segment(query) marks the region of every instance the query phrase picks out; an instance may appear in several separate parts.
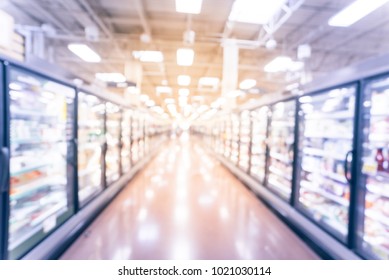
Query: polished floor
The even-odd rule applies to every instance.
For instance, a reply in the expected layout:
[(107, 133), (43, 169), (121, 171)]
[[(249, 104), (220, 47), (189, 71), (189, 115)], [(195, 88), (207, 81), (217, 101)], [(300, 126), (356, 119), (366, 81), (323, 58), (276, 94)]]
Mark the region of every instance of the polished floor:
[(318, 256), (229, 172), (207, 153), (195, 140), (184, 134), (181, 138), (171, 140), (149, 164), (142, 170), (63, 255), (61, 259), (268, 259), (317, 259)]

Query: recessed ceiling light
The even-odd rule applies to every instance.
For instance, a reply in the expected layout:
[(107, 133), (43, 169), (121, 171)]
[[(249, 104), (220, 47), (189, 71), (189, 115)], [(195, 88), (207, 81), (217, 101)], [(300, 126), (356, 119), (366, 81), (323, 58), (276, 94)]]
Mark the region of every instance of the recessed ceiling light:
[(192, 49), (186, 48), (181, 48), (177, 50), (177, 64), (180, 66), (190, 66), (193, 64), (194, 58), (194, 52)]
[(177, 81), (178, 85), (183, 86), (189, 86), (191, 81), (191, 77), (187, 75), (180, 75), (177, 77)]
[(143, 95), (140, 95), (140, 100), (143, 102), (147, 102), (145, 101), (149, 100), (149, 96), (145, 94), (141, 94)]
[(164, 100), (166, 104), (170, 104), (175, 103), (175, 100), (172, 98), (167, 98)]
[(267, 24), (275, 15), (282, 7), (287, 0), (258, 0), (254, 1), (250, 0), (235, 0), (230, 13), (229, 18), (230, 21), (242, 22), (246, 23), (257, 24)]
[(122, 83), (123, 83), (126, 81), (126, 77), (123, 74), (119, 73), (96, 73), (95, 76), (98, 79), (105, 82)]
[(201, 11), (202, 4), (202, 0), (177, 0), (175, 1), (176, 7), (176, 11), (180, 13), (199, 14)]
[(178, 92), (180, 96), (189, 96), (190, 92), (189, 89), (184, 88), (180, 88)]
[(280, 56), (278, 57), (277, 57), (267, 64), (264, 68), (265, 72), (273, 73), (285, 71), (287, 70), (292, 62), (291, 58), (284, 56)]
[(207, 86), (216, 87), (219, 83), (219, 78), (215, 77), (203, 77), (199, 79), (199, 84), (203, 86)]
[(101, 57), (94, 51), (88, 46), (84, 44), (69, 44), (68, 47), (68, 49), (76, 55), (83, 60), (87, 62), (96, 63), (101, 61)]
[(329, 19), (328, 24), (331, 26), (343, 27), (347, 27), (355, 23), (372, 12), (388, 2), (388, 0), (357, 0), (352, 3), (335, 15)]
[(255, 85), (256, 87), (256, 80), (252, 79), (247, 79), (243, 80), (239, 85), (239, 88), (243, 90), (246, 90), (254, 87)]
[(172, 93), (172, 89), (171, 87), (163, 86), (157, 86), (156, 89), (156, 93), (159, 94), (170, 94)]
[(146, 101), (145, 104), (145, 105), (149, 107), (153, 107), (155, 105), (155, 101), (154, 101), (150, 99)]
[(142, 62), (152, 62), (156, 63), (163, 62), (164, 58), (163, 53), (159, 51), (133, 51), (133, 54), (134, 58), (138, 59)]

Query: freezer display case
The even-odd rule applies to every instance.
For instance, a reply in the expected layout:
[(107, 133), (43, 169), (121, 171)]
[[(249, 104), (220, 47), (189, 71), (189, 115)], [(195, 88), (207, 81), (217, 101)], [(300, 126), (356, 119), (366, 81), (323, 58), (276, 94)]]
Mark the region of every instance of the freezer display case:
[(251, 112), (252, 127), (251, 146), (251, 154), (250, 175), (257, 180), (263, 185), (265, 181), (266, 165), (267, 143), (266, 145), (267, 134), (267, 130), (269, 117), (269, 107), (265, 106)]
[(97, 97), (80, 91), (78, 94), (78, 196), (80, 208), (82, 207), (95, 196), (102, 191), (104, 186), (103, 165), (103, 150), (105, 142), (105, 103)]
[(238, 166), (239, 156), (239, 144), (240, 128), (239, 115), (235, 114), (233, 114), (231, 118), (231, 148), (230, 161), (237, 166)]
[(120, 161), (121, 157), (120, 153), (121, 117), (121, 112), (120, 107), (110, 102), (106, 102), (106, 137), (107, 149), (105, 157), (106, 171), (106, 182), (108, 186), (120, 178)]
[(8, 252), (10, 259), (17, 259), (26, 253), (73, 214), (73, 195), (75, 155), (74, 115), (75, 89), (15, 67), (8, 67), (8, 78), (10, 137), (10, 206)]
[(271, 116), (269, 126), (269, 156), (267, 181), (266, 186), (277, 194), (282, 198), (289, 201), (291, 197), (294, 148), (295, 109), (296, 105), (295, 99), (283, 102), (278, 102), (271, 107)]
[(121, 123), (121, 145), (122, 143), (121, 152), (121, 158), (122, 170), (123, 174), (128, 173), (131, 167), (131, 128), (132, 110), (128, 109), (123, 110), (123, 115)]
[(140, 114), (138, 120), (139, 133), (138, 147), (138, 154), (139, 160), (143, 159), (144, 157), (144, 118), (143, 114)]
[(225, 122), (225, 129), (223, 137), (224, 139), (224, 157), (228, 159), (229, 159), (231, 154), (232, 138), (232, 127), (231, 118), (227, 118)]
[(358, 235), (360, 237), (358, 247), (370, 258), (389, 259), (389, 109), (389, 77), (372, 81), (365, 87), (362, 114), (362, 137), (363, 141), (362, 148), (361, 169), (360, 171), (361, 177), (358, 188), (363, 197), (358, 213), (362, 213), (359, 218)]
[(244, 171), (247, 173), (249, 172), (250, 159), (251, 135), (251, 128), (250, 111), (244, 111), (240, 114), (240, 118), (239, 145), (239, 167)]
[(349, 180), (350, 175), (346, 170), (349, 164), (347, 158), (351, 156), (353, 141), (356, 87), (351, 86), (334, 89), (310, 96), (304, 96), (299, 99), (300, 104), (299, 119), (300, 128), (299, 143), (299, 149), (301, 153), (299, 176), (299, 191), (298, 206), (321, 226), (343, 242), (347, 240), (348, 232), (350, 187)]
[(131, 133), (132, 131), (131, 138), (131, 161), (133, 165), (139, 161), (139, 143), (140, 135), (139, 118), (139, 114), (138, 112), (134, 112), (132, 120), (132, 124)]

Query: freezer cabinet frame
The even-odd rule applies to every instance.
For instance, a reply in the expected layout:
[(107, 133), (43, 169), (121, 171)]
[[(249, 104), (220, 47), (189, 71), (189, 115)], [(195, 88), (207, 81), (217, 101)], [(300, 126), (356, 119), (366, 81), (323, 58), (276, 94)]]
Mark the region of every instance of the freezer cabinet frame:
[[(360, 105), (360, 92), (361, 86), (359, 80), (334, 86), (307, 93), (302, 95), (297, 98), (298, 108), (300, 111), (301, 105), (300, 98), (308, 96), (310, 97), (322, 94), (329, 91), (336, 89), (350, 87), (355, 87), (354, 117), (352, 118), (353, 124), (353, 129), (352, 133), (353, 137), (351, 143), (353, 148), (349, 152), (352, 156), (351, 162), (346, 163), (350, 174), (350, 178), (346, 178), (350, 189), (350, 195), (348, 211), (348, 217), (347, 234), (343, 240), (335, 233), (331, 230), (321, 225), (321, 223), (313, 218), (299, 203), (300, 180), (302, 156), (301, 147), (297, 148), (298, 154), (295, 163), (295, 171), (296, 175), (295, 182), (295, 203), (294, 207), (303, 215), (325, 232), (352, 250), (354, 248), (355, 224), (356, 199), (358, 191), (356, 187), (357, 179), (357, 169), (356, 165), (359, 154), (358, 149), (359, 130), (358, 129), (359, 123), (357, 119), (360, 113), (359, 107)], [(302, 131), (300, 126), (303, 120), (303, 116), (300, 116), (298, 111), (297, 117), (298, 116), (297, 122), (298, 128), (298, 136), (299, 138)], [(346, 157), (344, 161), (347, 161)]]
[[(25, 241), (21, 247), (27, 246), (30, 248), (17, 255), (17, 258), (21, 258), (60, 227), (76, 213), (74, 195), (76, 190), (74, 182), (76, 178), (75, 175), (76, 163), (75, 150), (76, 146), (75, 137), (75, 131), (76, 127), (74, 125), (76, 118), (76, 103), (77, 89), (72, 85), (62, 80), (49, 76), (44, 73), (26, 67), (17, 63), (5, 61), (4, 74), (5, 79), (4, 80), (5, 109), (6, 129), (6, 137), (5, 141), (8, 148), (10, 147), (10, 108), (9, 91), (8, 87), (10, 76), (10, 72), (12, 69), (24, 73), (54, 82), (74, 90), (73, 105), (73, 114), (71, 123), (72, 125), (72, 140), (68, 142), (67, 161), (68, 167), (67, 175), (69, 188), (66, 190), (72, 193), (67, 197), (71, 200), (68, 205), (69, 209), (58, 217), (56, 226), (41, 237), (34, 241), (34, 245), (28, 246), (31, 241)], [(9, 171), (8, 173), (8, 184), (7, 199), (5, 221), (7, 230), (5, 234), (6, 236), (6, 247), (4, 251), (3, 259), (9, 259), (9, 246), (8, 242), (9, 236), (9, 227), (10, 207), (9, 202), (10, 198), (9, 191), (10, 186), (9, 181)]]

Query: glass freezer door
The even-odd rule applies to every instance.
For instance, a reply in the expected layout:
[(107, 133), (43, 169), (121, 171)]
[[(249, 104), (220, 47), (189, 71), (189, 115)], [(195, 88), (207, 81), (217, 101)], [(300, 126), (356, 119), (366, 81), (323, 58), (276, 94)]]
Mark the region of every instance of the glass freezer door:
[(66, 86), (15, 68), (10, 68), (8, 85), (10, 105), (10, 149), (11, 153), (10, 166), (10, 207), (9, 230), (9, 258), (14, 259), (22, 256), (69, 217), (73, 211), (73, 189), (74, 127), (74, 109), (75, 89)]
[(103, 101), (92, 95), (80, 92), (78, 95), (78, 196), (80, 207), (83, 206), (100, 192), (102, 191), (104, 185), (103, 178), (103, 157), (102, 157), (105, 140), (104, 125), (105, 105)]
[(389, 108), (389, 78), (383, 78), (369, 83), (364, 90), (363, 111), (362, 110), (363, 139), (361, 165), (361, 178), (359, 184), (359, 190), (364, 196), (364, 203), (361, 204), (358, 213), (364, 213), (359, 217), (358, 234), (360, 238), (358, 246), (370, 258), (389, 259)]
[(346, 176), (347, 158), (351, 153), (353, 145), (353, 140), (356, 86), (351, 86), (331, 90), (310, 96), (304, 96), (299, 99), (300, 103), (299, 122), (300, 126), (299, 145), (301, 160), (299, 175), (299, 192), (298, 205), (301, 210), (314, 220), (323, 228), (342, 241), (346, 242), (348, 234), (350, 185)]
[(268, 120), (269, 108), (267, 106), (251, 111), (252, 126), (251, 149), (251, 166), (250, 175), (256, 179), (263, 185), (265, 180), (266, 164), (266, 158), (267, 144), (266, 146), (267, 132)]
[(296, 102), (292, 100), (290, 101), (280, 102), (272, 106), (271, 113), (271, 118), (269, 126), (269, 158), (267, 182), (267, 187), (276, 193), (282, 198), (289, 201), (291, 197), (293, 160), (294, 138), (295, 112)]
[(121, 124), (121, 112), (119, 106), (109, 102), (106, 102), (106, 132), (107, 150), (105, 158), (106, 166), (106, 181), (108, 186), (116, 181), (120, 176), (120, 146)]
[(248, 111), (243, 111), (240, 116), (239, 147), (239, 167), (247, 173), (248, 172), (249, 172), (250, 159), (250, 155), (251, 127), (250, 112)]
[(123, 174), (124, 174), (130, 171), (131, 163), (131, 119), (132, 111), (127, 109), (123, 111), (123, 116), (121, 124), (122, 135), (121, 133), (122, 140), (121, 159), (122, 166), (122, 170)]
[(132, 143), (131, 144), (131, 158), (132, 164), (134, 164), (138, 162), (139, 158), (139, 140), (140, 136), (139, 123), (139, 114), (135, 112), (134, 112), (132, 121), (131, 138)]

